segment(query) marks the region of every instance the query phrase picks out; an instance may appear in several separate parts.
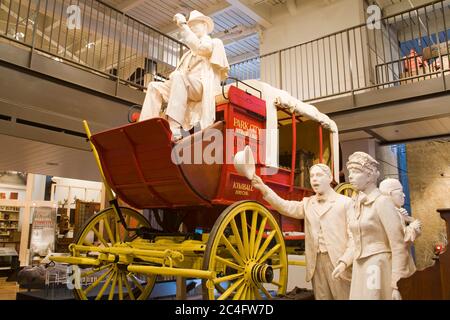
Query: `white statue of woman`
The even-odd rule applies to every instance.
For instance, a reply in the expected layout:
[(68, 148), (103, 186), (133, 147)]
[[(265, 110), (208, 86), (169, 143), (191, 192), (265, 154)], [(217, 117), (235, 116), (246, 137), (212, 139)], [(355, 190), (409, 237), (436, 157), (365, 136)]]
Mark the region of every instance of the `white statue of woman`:
[(377, 187), (377, 180), (379, 176), (378, 162), (369, 155), (363, 152), (355, 152), (348, 158), (349, 182), (359, 191), (354, 202), (354, 212), (350, 217), (349, 225), (355, 247), (350, 295), (351, 300), (390, 300), (400, 300), (401, 296), (396, 283), (402, 278), (410, 276), (415, 270), (409, 263), (408, 247), (404, 240), (403, 227), (395, 206), (391, 198), (383, 195)]

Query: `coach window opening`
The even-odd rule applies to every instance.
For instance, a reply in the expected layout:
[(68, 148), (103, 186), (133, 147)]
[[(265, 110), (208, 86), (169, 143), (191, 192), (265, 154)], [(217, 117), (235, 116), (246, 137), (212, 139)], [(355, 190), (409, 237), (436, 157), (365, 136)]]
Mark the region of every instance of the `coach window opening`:
[(281, 111), (287, 115), (289, 117), (279, 119), (278, 121), (279, 125), (281, 121), (291, 119), (292, 136), (291, 161), (291, 167), (289, 183), (289, 191), (293, 191), (294, 186), (295, 172), (296, 166), (297, 138), (297, 129), (296, 131), (297, 126), (297, 122), (301, 122), (301, 120), (298, 115), (297, 117), (294, 112), (290, 112), (283, 108), (279, 107), (277, 107), (277, 111)]
[(289, 109), (277, 108), (278, 114), (279, 136), (279, 169), (287, 171), (288, 176), (287, 185), (290, 191), (297, 187), (307, 189), (311, 189), (309, 178), (309, 168), (313, 165), (319, 163), (323, 163), (329, 166), (333, 171), (332, 144), (332, 132), (326, 127), (322, 126), (320, 122), (297, 114), (292, 114)]

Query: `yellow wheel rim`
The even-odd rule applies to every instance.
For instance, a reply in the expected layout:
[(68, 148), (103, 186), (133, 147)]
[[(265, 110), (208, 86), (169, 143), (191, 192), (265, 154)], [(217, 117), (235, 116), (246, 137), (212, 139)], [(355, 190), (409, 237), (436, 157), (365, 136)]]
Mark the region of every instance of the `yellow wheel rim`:
[(334, 188), (337, 193), (340, 194), (350, 197), (350, 198), (354, 196), (357, 192), (355, 188), (349, 183), (340, 183)]
[[(134, 273), (127, 271), (127, 265), (119, 262), (107, 262), (94, 268), (81, 269), (79, 275), (79, 284), (75, 284), (74, 290), (76, 298), (83, 300), (88, 300), (92, 299), (99, 300), (112, 300), (116, 299), (123, 300), (144, 300), (148, 298), (154, 286), (156, 277)], [(112, 208), (108, 208), (95, 215), (89, 220), (88, 220), (78, 236), (75, 243), (79, 245), (95, 246), (100, 247), (123, 245), (140, 239), (134, 231), (128, 232), (122, 225), (119, 219)], [(129, 208), (121, 208), (122, 213), (129, 228), (151, 227), (145, 217), (138, 212)], [(77, 254), (77, 256), (91, 256), (99, 253), (87, 252), (83, 255)]]
[(231, 299), (238, 300), (271, 299), (275, 291), (277, 296), (286, 292), (288, 264), (284, 240), (280, 227), (270, 212), (262, 205), (253, 201), (242, 201), (229, 206), (218, 218), (209, 237), (202, 269), (216, 272), (216, 277), (212, 280), (203, 282), (203, 294), (205, 299)]

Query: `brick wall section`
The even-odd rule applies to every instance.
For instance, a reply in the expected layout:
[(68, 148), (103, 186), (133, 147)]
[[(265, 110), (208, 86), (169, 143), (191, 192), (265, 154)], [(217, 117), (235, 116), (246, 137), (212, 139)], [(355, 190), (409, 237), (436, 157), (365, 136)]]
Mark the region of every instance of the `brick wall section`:
[(436, 209), (446, 207), (450, 207), (450, 140), (442, 140), (440, 141), (428, 141), (412, 143), (408, 144), (406, 148), (407, 152), (407, 161), (411, 201), (411, 208), (413, 217), (420, 219), (423, 224), (423, 231), (422, 236), (417, 239), (415, 243), (416, 257), (416, 263), (419, 270), (432, 264), (433, 251), (436, 243), (442, 242), (445, 238), (445, 223), (440, 217)]

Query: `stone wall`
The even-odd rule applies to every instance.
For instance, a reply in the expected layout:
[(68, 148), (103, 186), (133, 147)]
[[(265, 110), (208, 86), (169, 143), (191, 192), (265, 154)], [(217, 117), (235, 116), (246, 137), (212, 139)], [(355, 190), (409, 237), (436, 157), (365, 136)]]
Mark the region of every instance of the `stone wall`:
[(450, 140), (441, 140), (439, 141), (428, 141), (411, 143), (406, 145), (408, 174), (410, 187), (411, 207), (413, 217), (420, 219), (423, 223), (423, 231), (422, 236), (417, 239), (415, 243), (416, 259), (416, 266), (420, 269), (430, 266), (433, 262), (432, 258), (434, 255), (433, 251), (436, 244), (445, 241), (445, 223), (440, 217), (436, 209), (446, 207), (450, 207)]

